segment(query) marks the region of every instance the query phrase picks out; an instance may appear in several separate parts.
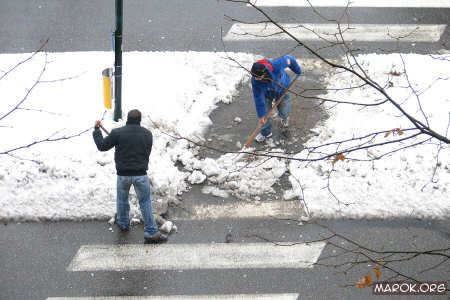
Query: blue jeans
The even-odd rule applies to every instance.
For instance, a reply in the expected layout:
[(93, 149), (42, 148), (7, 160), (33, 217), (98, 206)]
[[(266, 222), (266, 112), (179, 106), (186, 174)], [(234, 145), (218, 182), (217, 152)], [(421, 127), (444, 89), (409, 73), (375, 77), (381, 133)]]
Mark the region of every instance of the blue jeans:
[[(289, 96), (290, 95), (286, 95), (279, 105), (277, 106), (278, 114), (281, 119), (287, 119), (289, 116), (291, 112), (291, 102)], [(272, 125), (270, 121), (270, 117), (266, 121), (266, 123), (262, 126), (260, 131), (263, 136), (268, 136), (272, 131)], [(272, 99), (270, 99), (266, 97), (265, 104), (266, 115), (269, 112), (272, 107), (272, 105), (277, 102), (276, 101)]]
[(129, 212), (130, 210), (129, 199), (129, 192), (131, 185), (133, 185), (138, 198), (141, 212), (144, 223), (144, 237), (154, 237), (158, 232), (158, 228), (153, 215), (151, 201), (151, 193), (148, 175), (144, 175), (142, 176), (117, 176), (117, 224), (122, 228), (129, 228), (130, 224)]

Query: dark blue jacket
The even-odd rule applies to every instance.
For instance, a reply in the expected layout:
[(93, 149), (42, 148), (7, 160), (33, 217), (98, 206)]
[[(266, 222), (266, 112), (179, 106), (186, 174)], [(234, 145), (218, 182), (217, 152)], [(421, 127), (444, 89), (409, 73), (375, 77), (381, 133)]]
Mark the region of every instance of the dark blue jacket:
[(151, 153), (153, 137), (151, 132), (145, 128), (140, 126), (139, 123), (133, 122), (127, 122), (126, 126), (112, 130), (110, 134), (104, 138), (103, 137), (100, 129), (96, 128), (93, 133), (93, 138), (99, 151), (107, 151), (113, 147), (115, 147), (115, 161), (117, 174), (121, 176), (138, 176), (145, 175), (148, 168), (149, 158), (150, 153)]
[[(288, 66), (292, 71), (298, 75), (302, 74), (302, 70), (293, 56), (289, 55), (286, 55), (273, 60), (266, 59), (267, 63), (265, 66), (270, 76), (272, 81), (268, 82), (259, 81), (252, 77), (251, 81), (255, 105), (258, 117), (261, 118), (265, 116), (267, 112), (265, 110), (265, 98), (274, 99), (278, 99), (283, 93), (286, 87), (292, 82), (290, 77), (285, 70)], [(290, 58), (290, 65), (286, 62)], [(287, 98), (290, 95), (286, 95)]]

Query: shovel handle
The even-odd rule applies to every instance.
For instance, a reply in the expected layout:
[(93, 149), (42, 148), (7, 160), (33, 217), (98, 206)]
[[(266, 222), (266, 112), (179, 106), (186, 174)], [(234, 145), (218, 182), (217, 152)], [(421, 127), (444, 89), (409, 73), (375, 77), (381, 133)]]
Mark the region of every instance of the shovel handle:
[(99, 124), (99, 126), (108, 136), (109, 134), (108, 130), (104, 128), (102, 124)]
[[(298, 77), (298, 76), (293, 80), (292, 80), (288, 87), (285, 89), (283, 93), (276, 102), (275, 104), (265, 116), (267, 123), (267, 119), (270, 117), (274, 110), (281, 102), (284, 98), (290, 88), (296, 80)], [(250, 136), (246, 143), (244, 145), (245, 149), (251, 143), (258, 133), (263, 124), (259, 123), (257, 127)]]

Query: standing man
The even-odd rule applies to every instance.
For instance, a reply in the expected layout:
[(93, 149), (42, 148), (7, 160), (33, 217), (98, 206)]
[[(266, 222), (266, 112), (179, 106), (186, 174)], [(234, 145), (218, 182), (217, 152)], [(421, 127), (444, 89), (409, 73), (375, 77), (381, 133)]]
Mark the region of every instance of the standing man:
[(126, 126), (112, 130), (110, 134), (104, 138), (100, 130), (101, 122), (96, 120), (93, 138), (99, 151), (108, 151), (115, 146), (115, 162), (117, 173), (117, 224), (122, 231), (128, 231), (130, 227), (130, 220), (129, 215), (130, 207), (128, 198), (131, 185), (133, 185), (138, 198), (144, 224), (144, 238), (146, 242), (153, 243), (159, 243), (167, 241), (167, 236), (160, 234), (152, 212), (151, 193), (149, 179), (147, 175), (148, 164), (152, 146), (152, 133), (148, 130), (140, 126), (141, 118), (141, 112), (135, 109), (129, 112), (127, 118)]
[[(257, 142), (262, 142), (268, 137), (272, 136), (272, 125), (269, 119), (265, 117), (272, 107), (274, 101), (280, 97), (291, 82), (290, 76), (284, 71), (288, 67), (299, 76), (302, 72), (301, 68), (293, 56), (286, 55), (273, 60), (265, 59), (259, 60), (252, 65), (251, 72), (252, 77), (251, 82), (256, 110), (259, 122), (262, 126), (260, 132), (255, 138)], [(279, 117), (281, 118), (281, 125), (285, 130), (288, 126), (288, 121), (291, 110), (291, 101), (287, 93), (284, 98), (277, 108)]]

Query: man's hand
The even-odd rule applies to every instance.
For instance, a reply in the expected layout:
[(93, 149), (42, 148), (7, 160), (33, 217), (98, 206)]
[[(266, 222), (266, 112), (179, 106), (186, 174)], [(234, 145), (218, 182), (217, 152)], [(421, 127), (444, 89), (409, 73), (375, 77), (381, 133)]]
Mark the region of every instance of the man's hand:
[(263, 117), (259, 119), (259, 125), (262, 126), (266, 123), (267, 119), (266, 121), (266, 117)]
[(101, 121), (97, 120), (95, 122), (95, 126), (94, 124), (95, 128), (100, 128), (102, 125)]

